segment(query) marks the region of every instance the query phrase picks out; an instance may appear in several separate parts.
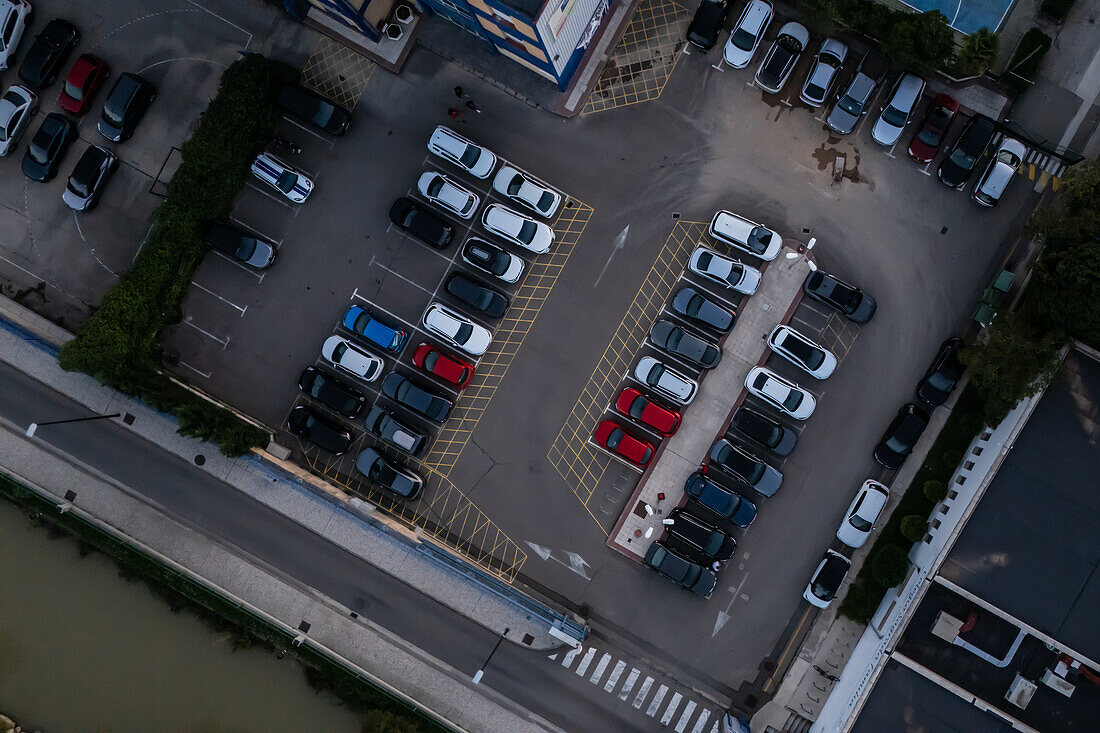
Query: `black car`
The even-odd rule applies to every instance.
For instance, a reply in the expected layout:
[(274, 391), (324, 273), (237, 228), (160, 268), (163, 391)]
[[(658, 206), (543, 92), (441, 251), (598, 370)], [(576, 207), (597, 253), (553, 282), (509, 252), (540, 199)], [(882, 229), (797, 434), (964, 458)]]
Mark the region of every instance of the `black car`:
[(911, 402), (901, 408), (874, 450), (874, 459), (887, 469), (899, 469), (928, 425), (929, 416)]
[(111, 90), (103, 106), (101, 117), (97, 125), (98, 132), (110, 141), (119, 142), (129, 139), (151, 103), (156, 99), (157, 93), (156, 87), (138, 75), (126, 72), (120, 75)]
[(335, 455), (341, 455), (349, 449), (352, 441), (352, 434), (337, 421), (322, 414), (307, 406), (298, 406), (292, 410), (287, 422), (289, 431), (298, 437), (310, 442)]
[(479, 238), (471, 237), (463, 244), (461, 255), (462, 259), (473, 267), (509, 283), (517, 282), (524, 269), (523, 261), (496, 245)]
[(732, 329), (735, 317), (733, 313), (708, 298), (693, 287), (686, 286), (677, 291), (672, 301), (671, 308), (677, 314), (720, 333), (726, 333)]
[(415, 456), (422, 450), (428, 441), (428, 437), (425, 433), (410, 426), (397, 418), (394, 414), (379, 406), (375, 406), (370, 411), (364, 421), (366, 429), (382, 440), (400, 450)]
[(706, 369), (711, 369), (718, 365), (721, 358), (721, 352), (718, 346), (695, 335), (667, 319), (660, 319), (652, 327), (649, 334), (650, 341), (656, 346), (693, 364)]
[(709, 453), (710, 462), (751, 487), (764, 496), (773, 496), (781, 486), (783, 478), (782, 473), (754, 455), (742, 446), (722, 438), (714, 443)]
[(917, 395), (922, 402), (932, 408), (944, 404), (956, 386), (963, 373), (963, 367), (958, 358), (958, 353), (963, 344), (962, 339), (954, 337), (946, 340), (941, 346), (935, 359), (917, 387)]
[(361, 392), (344, 381), (310, 366), (302, 372), (298, 384), (302, 392), (314, 398), (327, 407), (347, 417), (352, 418), (356, 417), (366, 405), (367, 400)]
[(675, 551), (655, 541), (650, 546), (644, 558), (645, 565), (680, 586), (703, 598), (709, 598), (717, 583), (717, 576), (711, 569), (692, 562)]
[(397, 199), (391, 207), (389, 214), (390, 220), (403, 230), (413, 235), (434, 248), (441, 250), (448, 248), (454, 233), (453, 226), (415, 201), (403, 197)]
[(68, 180), (62, 197), (64, 202), (75, 211), (89, 211), (95, 207), (110, 176), (118, 167), (118, 159), (113, 153), (102, 147), (93, 145), (88, 147), (81, 156)]
[(443, 423), (449, 416), (454, 406), (452, 402), (436, 395), (420, 386), (402, 375), (392, 371), (383, 381), (381, 389), (385, 395), (399, 404), (437, 423)]
[(204, 242), (214, 249), (234, 259), (257, 269), (263, 269), (268, 267), (274, 262), (276, 250), (273, 245), (227, 223), (214, 222), (208, 228), (204, 235)]
[(684, 487), (685, 494), (694, 501), (695, 505), (720, 518), (726, 520), (739, 527), (745, 528), (751, 525), (757, 515), (757, 508), (752, 502), (738, 494), (710, 480), (700, 472), (694, 472), (686, 481)]
[(372, 448), (366, 448), (358, 456), (356, 462), (356, 469), (373, 483), (383, 489), (407, 500), (414, 500), (420, 495), (424, 483), (422, 477), (409, 469), (394, 463)]
[(992, 120), (981, 115), (976, 115), (970, 119), (960, 136), (946, 155), (938, 168), (938, 177), (941, 183), (952, 188), (961, 189), (965, 186), (976, 166), (978, 160), (996, 132), (996, 125)]
[(284, 110), (317, 128), (336, 136), (345, 134), (353, 118), (350, 111), (313, 91), (299, 85), (287, 83), (282, 86), (277, 97), (277, 103)]
[(825, 554), (808, 583), (803, 595), (804, 599), (816, 607), (825, 609), (835, 597), (841, 586), (851, 565), (851, 561), (835, 551), (830, 549)]
[(457, 271), (448, 277), (444, 288), (452, 295), (478, 312), (490, 318), (497, 319), (502, 317), (509, 305), (508, 297), (483, 283)]
[(34, 181), (47, 182), (56, 176), (58, 166), (70, 146), (77, 136), (76, 126), (68, 119), (57, 113), (50, 113), (45, 118), (26, 149), (22, 162), (22, 170), (25, 176)]
[(80, 32), (73, 24), (61, 19), (52, 19), (35, 38), (21, 64), (18, 75), (22, 82), (33, 89), (39, 91), (49, 86), (54, 82), (69, 56), (80, 41)]
[(708, 51), (713, 48), (723, 27), (729, 12), (729, 6), (726, 0), (703, 0), (687, 30), (687, 40), (694, 46), (703, 51)]
[(797, 442), (797, 436), (794, 431), (773, 419), (747, 407), (740, 407), (734, 415), (729, 427), (748, 437), (778, 456), (783, 457), (790, 455)]
[(841, 311), (850, 320), (861, 325), (869, 322), (877, 310), (877, 303), (870, 295), (830, 274), (818, 270), (808, 275), (803, 286), (804, 292), (811, 297), (834, 307)]
[(714, 562), (725, 562), (732, 558), (737, 546), (735, 539), (700, 519), (680, 509), (676, 509), (670, 513), (665, 523), (665, 532), (660, 541), (663, 545), (679, 552), (692, 560), (709, 565)]

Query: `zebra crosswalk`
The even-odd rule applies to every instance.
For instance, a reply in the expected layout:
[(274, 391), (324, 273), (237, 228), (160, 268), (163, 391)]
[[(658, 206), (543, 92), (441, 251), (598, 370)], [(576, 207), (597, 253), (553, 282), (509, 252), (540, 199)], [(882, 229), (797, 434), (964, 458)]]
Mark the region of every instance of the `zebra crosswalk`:
[(573, 648), (567, 652), (548, 655), (549, 659), (558, 662), (561, 667), (597, 686), (601, 686), (604, 692), (624, 703), (628, 701), (633, 708), (666, 728), (670, 728), (678, 733), (718, 733), (722, 711), (711, 703), (691, 699), (682, 692), (674, 690), (655, 676), (610, 653), (589, 646)]

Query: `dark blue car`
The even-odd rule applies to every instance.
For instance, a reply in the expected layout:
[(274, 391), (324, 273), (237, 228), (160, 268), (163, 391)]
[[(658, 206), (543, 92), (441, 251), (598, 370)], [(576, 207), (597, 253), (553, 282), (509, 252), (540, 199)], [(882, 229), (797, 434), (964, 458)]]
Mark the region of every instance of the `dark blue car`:
[(407, 332), (395, 329), (376, 319), (370, 311), (358, 305), (352, 305), (348, 310), (343, 319), (343, 326), (349, 330), (361, 336), (371, 343), (396, 353), (400, 352), (407, 339)]

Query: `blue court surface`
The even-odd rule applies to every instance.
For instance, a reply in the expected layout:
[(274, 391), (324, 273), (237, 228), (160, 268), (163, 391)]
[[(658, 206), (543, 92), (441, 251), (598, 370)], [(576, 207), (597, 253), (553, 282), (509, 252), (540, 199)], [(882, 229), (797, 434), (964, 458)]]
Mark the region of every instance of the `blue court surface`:
[(970, 34), (984, 27), (996, 32), (1004, 20), (1015, 0), (901, 0), (905, 4), (922, 12), (937, 10), (943, 14), (951, 27), (965, 34)]

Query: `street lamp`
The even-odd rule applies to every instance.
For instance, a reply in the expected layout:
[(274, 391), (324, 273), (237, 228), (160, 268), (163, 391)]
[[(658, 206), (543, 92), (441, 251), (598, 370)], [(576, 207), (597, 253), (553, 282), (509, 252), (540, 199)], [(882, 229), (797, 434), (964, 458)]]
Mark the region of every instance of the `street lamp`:
[(79, 422), (113, 418), (121, 416), (121, 412), (104, 415), (96, 415), (88, 417), (58, 420), (39, 423), (31, 423), (26, 430), (25, 435), (28, 437), (32, 437), (40, 426)]
[(510, 629), (507, 626), (503, 633), (497, 641), (489, 655), (483, 664), (476, 672), (472, 679), (473, 684), (478, 685), (483, 676), (484, 670), (488, 665), (493, 656)]

